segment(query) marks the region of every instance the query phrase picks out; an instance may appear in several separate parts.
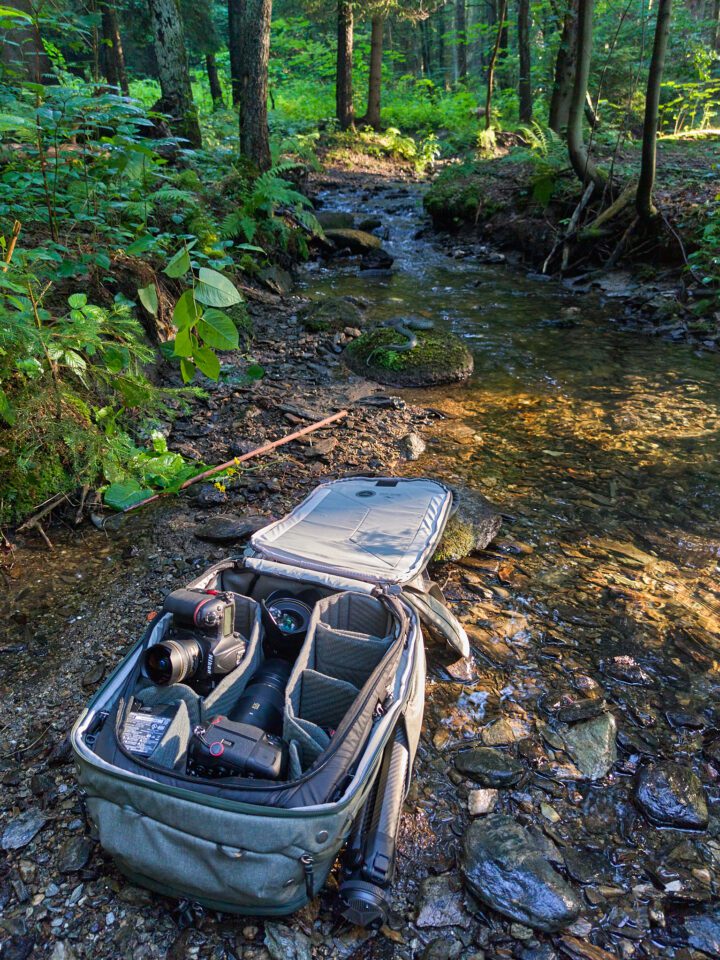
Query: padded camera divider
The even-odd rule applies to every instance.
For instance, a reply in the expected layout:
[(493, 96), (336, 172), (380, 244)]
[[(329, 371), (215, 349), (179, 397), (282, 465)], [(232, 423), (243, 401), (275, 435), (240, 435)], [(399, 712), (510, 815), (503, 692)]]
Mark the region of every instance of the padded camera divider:
[(166, 686), (150, 685), (135, 693), (136, 698), (145, 705), (150, 706), (181, 704), (185, 705), (191, 729), (201, 721), (201, 698), (187, 685), (180, 683), (176, 683)]
[(392, 641), (391, 636), (377, 637), (329, 628), (322, 622), (318, 622), (315, 629), (315, 668), (320, 672), (341, 680), (349, 681), (359, 687), (363, 685), (388, 649)]
[(329, 736), (317, 725), (301, 718), (286, 716), (284, 720), (283, 738), (296, 746), (301, 773), (308, 769), (330, 742)]
[(163, 737), (151, 756), (152, 762), (171, 769), (184, 769), (188, 746), (193, 728), (190, 718), (188, 707), (186, 701), (179, 701), (177, 711)]
[(200, 705), (201, 716), (204, 723), (215, 715), (225, 715), (232, 710), (243, 691), (249, 679), (259, 667), (262, 661), (261, 636), (262, 632), (261, 609), (257, 602), (247, 597), (235, 595), (235, 629), (245, 637), (247, 644), (244, 657), (236, 668), (220, 680), (216, 687), (203, 699)]
[(297, 716), (326, 729), (335, 729), (359, 693), (359, 688), (349, 682), (333, 678), (313, 670), (304, 670), (301, 676), (299, 687)]
[(289, 765), (288, 766), (288, 780), (294, 780), (301, 776), (303, 771), (298, 742), (292, 739), (288, 744)]
[(378, 637), (389, 636), (393, 628), (393, 621), (387, 609), (376, 598), (360, 593), (348, 591), (335, 594), (320, 601), (316, 605), (313, 619), (335, 629)]

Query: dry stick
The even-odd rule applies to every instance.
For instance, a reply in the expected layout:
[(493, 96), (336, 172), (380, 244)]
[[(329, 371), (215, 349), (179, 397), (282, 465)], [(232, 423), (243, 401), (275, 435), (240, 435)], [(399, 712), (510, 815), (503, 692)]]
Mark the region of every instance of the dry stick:
[(31, 517), (18, 527), (18, 532), (22, 532), (37, 526), (42, 519), (67, 499), (67, 494), (63, 493), (58, 493), (53, 496), (43, 503)]
[[(257, 456), (261, 455), (342, 419), (348, 415), (348, 410), (343, 410), (334, 414), (279, 439), (265, 444), (226, 462), (211, 468), (185, 481), (178, 489), (182, 490), (198, 482)], [(126, 508), (121, 512), (126, 513), (136, 509), (148, 503), (159, 499), (167, 495), (161, 492), (153, 495)]]
[(595, 186), (594, 182), (590, 180), (569, 222), (567, 229), (562, 238), (558, 237), (555, 242), (542, 267), (542, 274), (546, 273), (550, 263), (558, 248), (563, 244), (563, 267), (560, 269), (564, 269), (566, 257), (565, 250), (569, 239), (576, 229), (582, 211), (589, 201)]
[(2, 268), (3, 272), (6, 272), (11, 261), (21, 228), (21, 222), (17, 219), (14, 223), (12, 232), (7, 250), (4, 258), (4, 262)]

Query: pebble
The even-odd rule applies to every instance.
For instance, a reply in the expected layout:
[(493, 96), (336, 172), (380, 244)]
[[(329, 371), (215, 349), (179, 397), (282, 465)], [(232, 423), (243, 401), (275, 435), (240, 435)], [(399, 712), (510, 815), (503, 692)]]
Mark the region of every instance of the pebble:
[(398, 448), (402, 456), (407, 460), (414, 461), (419, 459), (426, 449), (426, 444), (423, 438), (417, 433), (408, 433), (398, 441)]
[(20, 849), (28, 845), (47, 822), (47, 817), (39, 811), (30, 809), (21, 814), (9, 823), (5, 829), (0, 840), (0, 846), (5, 851)]
[(471, 920), (464, 908), (462, 889), (458, 884), (454, 884), (448, 876), (427, 877), (421, 884), (419, 910), (415, 925), (420, 928), (441, 927), (456, 925), (464, 927), (469, 926)]
[(481, 735), (483, 743), (487, 746), (506, 746), (514, 743), (529, 736), (531, 732), (529, 725), (521, 719), (512, 717), (503, 717), (484, 728)]
[(468, 809), (471, 816), (481, 816), (493, 811), (497, 803), (498, 797), (498, 790), (494, 789), (474, 789), (469, 792), (468, 799)]
[(462, 773), (483, 787), (496, 787), (504, 788), (511, 787), (517, 784), (523, 775), (524, 768), (521, 763), (502, 752), (485, 747), (475, 747), (459, 752), (455, 758), (455, 766)]
[(608, 712), (593, 719), (575, 724), (562, 733), (562, 738), (566, 750), (585, 778), (595, 781), (602, 778), (608, 774), (617, 760), (617, 751), (616, 740), (617, 726), (614, 716)]
[(64, 873), (74, 872), (84, 868), (90, 857), (95, 845), (93, 841), (88, 837), (84, 836), (74, 836), (65, 841), (60, 851), (59, 858), (59, 869)]
[(652, 823), (668, 826), (702, 829), (708, 826), (708, 811), (704, 788), (696, 774), (689, 768), (676, 763), (661, 763), (644, 766), (637, 774), (635, 783), (634, 796), (637, 805)]

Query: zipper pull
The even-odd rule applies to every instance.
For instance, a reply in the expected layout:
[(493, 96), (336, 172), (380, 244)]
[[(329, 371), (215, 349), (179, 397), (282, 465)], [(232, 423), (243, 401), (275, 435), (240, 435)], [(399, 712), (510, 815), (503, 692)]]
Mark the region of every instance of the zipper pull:
[(303, 867), (305, 879), (306, 893), (309, 900), (314, 896), (314, 860), (311, 854), (305, 854), (301, 856), (300, 861)]

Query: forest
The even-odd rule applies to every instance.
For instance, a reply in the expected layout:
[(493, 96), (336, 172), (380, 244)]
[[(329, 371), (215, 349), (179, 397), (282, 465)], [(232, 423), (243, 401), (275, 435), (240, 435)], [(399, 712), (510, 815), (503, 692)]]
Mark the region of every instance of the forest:
[[(706, 960), (720, 956), (720, 377), (720, 0), (116, 0), (0, 0), (0, 596), (0, 959), (181, 960)], [(451, 502), (411, 581), (361, 582), (365, 615), (326, 625), (317, 618), (333, 608), (322, 541), (307, 544), (329, 589), (312, 591), (312, 630), (328, 629), (336, 650), (392, 648), (391, 620), (372, 607), (415, 593), (427, 645), (427, 680), (391, 874), (377, 903), (382, 922), (362, 927), (340, 891), (357, 866), (358, 821), (339, 824), (333, 856), (323, 854), (328, 825), (286, 843), (289, 809), (259, 831), (264, 853), (214, 835), (222, 806), (207, 788), (207, 824), (171, 814), (166, 780), (141, 818), (121, 784), (122, 805), (76, 776), (79, 725), (159, 624), (155, 613), (193, 582), (216, 599), (234, 591), (266, 631), (271, 605), (247, 570), (228, 589), (205, 575), (210, 565), (253, 560), (255, 538), (325, 483), (362, 477), (387, 487), (420, 479)], [(342, 717), (292, 717), (294, 769), (300, 782), (333, 748)], [(169, 856), (182, 835), (191, 859), (212, 844), (207, 883), (227, 886), (228, 896), (206, 896), (183, 859)], [(371, 512), (365, 500), (339, 512), (373, 562), (391, 564), (364, 525)], [(200, 737), (198, 693), (187, 685), (169, 730)], [(365, 686), (346, 665), (329, 677), (331, 708)], [(394, 705), (389, 685), (367, 722), (381, 724)], [(114, 726), (100, 709), (87, 743)], [(301, 674), (323, 681), (316, 650)], [(402, 542), (402, 511), (384, 518)]]

